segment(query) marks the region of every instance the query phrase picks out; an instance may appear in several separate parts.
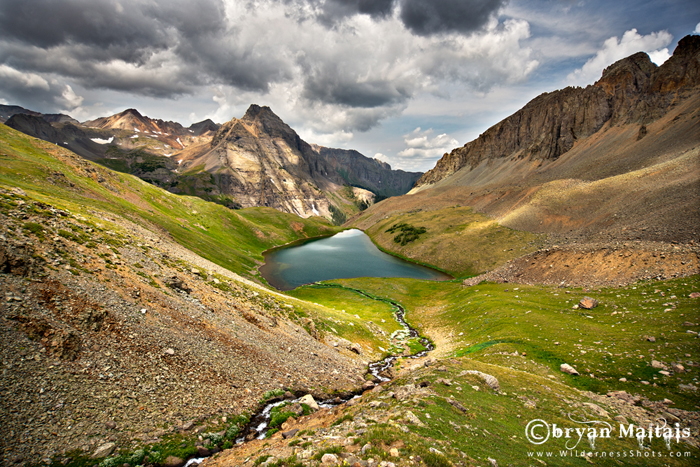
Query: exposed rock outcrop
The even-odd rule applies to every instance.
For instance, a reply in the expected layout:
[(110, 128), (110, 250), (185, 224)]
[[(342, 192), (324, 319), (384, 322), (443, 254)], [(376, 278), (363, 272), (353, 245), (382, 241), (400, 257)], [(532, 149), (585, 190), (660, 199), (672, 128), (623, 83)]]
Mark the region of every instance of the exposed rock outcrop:
[[(306, 217), (318, 215), (330, 218), (334, 210), (338, 209), (338, 197), (342, 198), (341, 203), (352, 203), (357, 194), (347, 196), (340, 192), (345, 185), (353, 185), (383, 196), (405, 194), (420, 174), (392, 170), (389, 165), (376, 160), (367, 158), (356, 151), (324, 148), (310, 145), (303, 140), (268, 107), (251, 105), (242, 119), (231, 119), (220, 127), (208, 146), (186, 155), (180, 169), (190, 179), (197, 179), (201, 184), (199, 190), (207, 190), (210, 196), (229, 197), (242, 207), (267, 206)], [(177, 192), (182, 188), (178, 186), (171, 190)]]
[(607, 123), (613, 124), (637, 122), (641, 124), (647, 124), (663, 116), (671, 106), (675, 105), (684, 92), (700, 84), (700, 36), (687, 36), (680, 41), (672, 57), (659, 67), (652, 63), (646, 53), (638, 53), (617, 62), (606, 69), (598, 82), (585, 88), (571, 87), (538, 96), (519, 111), (490, 128), (475, 140), (444, 155), (433, 169), (425, 173), (416, 183), (417, 187), (433, 184), (455, 173), (464, 167), (473, 168), (485, 160), (508, 158), (539, 160), (554, 160), (571, 149), (575, 143), (597, 132)]

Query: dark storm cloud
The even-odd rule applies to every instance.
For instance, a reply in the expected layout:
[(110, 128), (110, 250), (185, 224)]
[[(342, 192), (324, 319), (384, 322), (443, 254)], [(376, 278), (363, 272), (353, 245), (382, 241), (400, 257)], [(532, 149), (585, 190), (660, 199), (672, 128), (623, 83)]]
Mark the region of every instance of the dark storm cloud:
[(142, 63), (153, 51), (166, 49), (180, 36), (192, 36), (205, 29), (222, 28), (223, 4), (215, 0), (192, 2), (179, 0), (146, 2), (131, 0), (104, 2), (92, 0), (26, 0), (19, 2), (15, 0), (0, 0), (0, 38), (46, 49), (65, 44), (95, 48), (103, 60), (118, 59), (133, 63)]
[(310, 78), (305, 83), (303, 97), (310, 100), (333, 104), (339, 104), (343, 106), (363, 108), (369, 108), (392, 105), (405, 100), (410, 97), (408, 93), (387, 81), (357, 82), (349, 80), (345, 81), (341, 80), (337, 77)]
[(393, 11), (394, 0), (326, 0), (323, 4), (323, 16), (328, 19), (336, 19), (355, 14), (366, 14), (375, 17), (385, 17)]
[(421, 35), (428, 35), (453, 32), (464, 33), (470, 33), (480, 29), (487, 23), (491, 16), (507, 3), (507, 0), (401, 0), (401, 6), (400, 17), (406, 27), (415, 33)]

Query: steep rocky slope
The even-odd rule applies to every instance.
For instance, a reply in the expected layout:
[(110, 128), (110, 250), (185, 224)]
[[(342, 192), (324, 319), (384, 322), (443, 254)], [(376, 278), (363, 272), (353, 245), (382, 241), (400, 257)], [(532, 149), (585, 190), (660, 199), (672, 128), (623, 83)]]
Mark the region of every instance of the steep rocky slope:
[[(443, 239), (461, 238), (469, 244), (481, 239), (448, 211), (460, 206), (485, 214), (497, 225), (541, 235), (537, 248), (573, 243), (619, 248), (623, 242), (650, 242), (695, 244), (700, 232), (700, 96), (700, 36), (690, 36), (681, 40), (672, 57), (658, 68), (644, 53), (635, 54), (608, 67), (597, 84), (584, 88), (568, 88), (539, 96), (519, 111), (490, 128), (477, 139), (445, 155), (432, 170), (423, 175), (409, 195), (380, 202), (348, 223), (366, 230), (384, 248), (412, 258), (434, 264), (449, 252), (433, 246)], [(427, 235), (406, 246), (398, 246), (383, 230), (397, 221), (429, 229)], [(460, 263), (453, 269), (479, 273), (492, 268), (476, 265), (465, 253), (470, 247), (459, 247), (457, 242), (450, 261)], [(512, 259), (535, 250), (526, 248), (509, 252)], [(431, 221), (450, 217), (449, 226)], [(502, 256), (499, 244), (489, 247)]]
[(337, 149), (312, 145), (321, 157), (329, 164), (345, 183), (368, 190), (383, 198), (402, 195), (409, 191), (422, 174), (421, 172), (406, 172), (402, 170), (392, 170), (390, 164), (374, 159), (370, 159), (353, 150)]
[[(568, 88), (539, 96), (516, 113), (490, 128), (477, 139), (447, 154), (416, 183), (417, 190), (438, 182), (463, 169), (474, 170), (483, 162), (496, 163), (503, 159), (532, 161), (538, 169), (544, 163), (554, 161), (597, 132), (603, 133), (615, 126), (631, 125), (637, 127), (637, 139), (643, 139), (648, 133), (647, 125), (653, 123), (694, 94), (700, 82), (700, 36), (687, 36), (680, 41), (672, 57), (660, 67), (652, 63), (646, 54), (638, 53), (617, 62), (606, 69), (598, 82), (585, 88)], [(621, 173), (620, 167), (589, 173), (588, 180)], [(697, 131), (688, 134), (686, 146), (696, 144), (699, 137)]]
[(179, 186), (174, 188), (174, 192), (200, 192), (207, 191), (211, 194), (229, 197), (243, 207), (268, 206), (305, 217), (319, 215), (331, 218), (336, 211), (357, 212), (355, 194), (345, 189), (345, 185), (354, 185), (382, 196), (388, 196), (406, 193), (419, 174), (391, 170), (390, 166), (364, 156), (357, 152), (313, 146), (304, 141), (269, 108), (251, 105), (242, 119), (234, 119), (221, 126), (209, 145), (201, 145), (176, 156), (183, 159), (180, 170), (184, 177)]
[[(328, 224), (262, 208), (235, 212), (195, 198), (182, 199), (130, 176), (116, 173), (91, 163), (62, 148), (3, 127), (0, 132), (0, 283), (3, 293), (0, 305), (1, 416), (5, 428), (0, 436), (1, 464), (34, 465), (84, 456), (83, 462), (102, 446), (109, 451), (149, 449), (152, 463), (163, 463), (155, 456), (169, 450), (193, 453), (203, 424), (226, 431), (239, 424), (243, 413), (253, 411), (266, 391), (284, 389), (317, 394), (353, 389), (362, 383), (366, 366), (350, 349), (325, 346), (320, 340), (330, 333), (317, 318), (322, 307), (276, 293), (232, 271), (254, 278), (262, 251), (271, 246), (335, 231)], [(219, 446), (234, 435), (216, 435)], [(219, 263), (207, 260), (181, 245), (186, 245)]]

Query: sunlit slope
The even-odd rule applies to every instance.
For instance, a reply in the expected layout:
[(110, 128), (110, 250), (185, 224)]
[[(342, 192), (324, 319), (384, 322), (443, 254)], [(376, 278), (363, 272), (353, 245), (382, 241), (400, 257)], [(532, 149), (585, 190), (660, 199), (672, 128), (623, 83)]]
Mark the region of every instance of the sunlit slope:
[(256, 275), (264, 250), (299, 239), (333, 233), (336, 229), (320, 217), (305, 219), (269, 208), (254, 208), (236, 211), (192, 197), (174, 195), (132, 176), (115, 172), (87, 161), (56, 145), (29, 137), (0, 124), (0, 185), (9, 188), (16, 187), (49, 204), (86, 216), (108, 217), (112, 215), (126, 219), (163, 235), (168, 235), (179, 243), (206, 258), (230, 270), (250, 277)]

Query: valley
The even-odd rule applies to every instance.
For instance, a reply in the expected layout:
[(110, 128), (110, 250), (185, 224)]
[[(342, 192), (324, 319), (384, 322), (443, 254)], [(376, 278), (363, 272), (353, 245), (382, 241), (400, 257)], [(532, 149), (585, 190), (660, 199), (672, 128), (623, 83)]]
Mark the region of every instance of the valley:
[[(658, 67), (638, 53), (609, 66), (595, 85), (546, 93), (466, 145), (447, 154), (426, 174), (399, 171), (354, 151), (324, 148), (305, 142), (269, 108), (251, 105), (245, 115), (218, 126), (207, 121), (189, 127), (148, 119), (135, 110), (78, 125), (67, 118), (27, 114), (4, 105), (0, 130), (0, 243), (2, 402), (1, 464), (20, 466), (181, 466), (193, 458), (203, 466), (250, 466), (283, 467), (349, 465), (353, 467), (547, 465), (694, 465), (700, 455), (699, 373), (700, 369), (700, 247), (697, 243), (700, 169), (700, 40), (688, 35), (664, 66)], [(446, 272), (454, 279), (435, 281), (401, 277), (336, 278), (280, 292), (259, 272), (269, 250), (354, 229), (363, 230), (381, 251)], [(278, 403), (264, 439), (249, 429), (251, 417), (271, 402)], [(585, 431), (571, 437), (557, 436), (553, 427), (610, 429), (612, 433)], [(389, 362), (373, 374), (374, 362)]]

